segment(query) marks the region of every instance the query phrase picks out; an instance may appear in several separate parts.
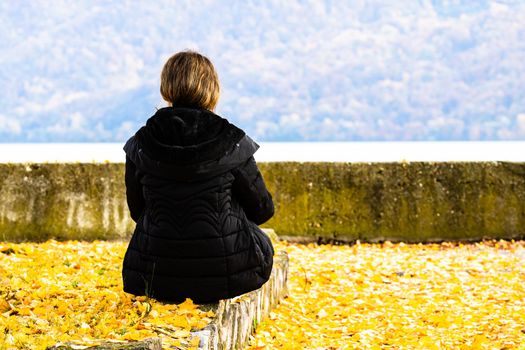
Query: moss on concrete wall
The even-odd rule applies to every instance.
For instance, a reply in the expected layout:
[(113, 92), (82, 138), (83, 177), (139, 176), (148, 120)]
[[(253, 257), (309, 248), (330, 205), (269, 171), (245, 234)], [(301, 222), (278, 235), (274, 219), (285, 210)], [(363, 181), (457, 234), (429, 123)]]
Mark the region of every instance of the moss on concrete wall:
[(124, 173), (123, 164), (0, 164), (0, 240), (43, 240), (48, 238), (65, 239), (94, 239), (105, 238), (109, 239), (126, 237), (133, 228), (133, 223), (129, 216), (125, 197), (123, 177)]
[(289, 163), (260, 164), (261, 170), (275, 199), (277, 215), (267, 223), (281, 235), (307, 235), (325, 239), (375, 241), (386, 240), (416, 242), (447, 240), (477, 240), (485, 238), (516, 238), (525, 237), (525, 164), (500, 162), (438, 162), (382, 163)]
[[(525, 238), (525, 163), (485, 162), (447, 162), (443, 163), (423, 162), (401, 163), (308, 163), (284, 162), (280, 163), (258, 163), (275, 202), (277, 214), (263, 227), (273, 227), (278, 234), (288, 236), (307, 236), (325, 239), (375, 241), (388, 239), (394, 241), (474, 240), (486, 238)], [(0, 240), (87, 239), (109, 239), (126, 237), (132, 232), (134, 224), (128, 215), (124, 189), (124, 164), (0, 164)]]

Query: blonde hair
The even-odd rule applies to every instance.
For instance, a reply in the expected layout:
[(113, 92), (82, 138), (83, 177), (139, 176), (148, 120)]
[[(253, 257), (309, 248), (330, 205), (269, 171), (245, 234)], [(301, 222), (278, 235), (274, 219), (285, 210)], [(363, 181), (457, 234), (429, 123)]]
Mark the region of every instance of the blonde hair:
[(214, 67), (210, 60), (206, 57), (194, 51), (183, 51), (175, 54), (168, 59), (164, 65), (161, 76), (160, 92), (164, 100), (175, 106), (188, 106), (213, 110), (218, 102), (220, 92), (219, 79)]

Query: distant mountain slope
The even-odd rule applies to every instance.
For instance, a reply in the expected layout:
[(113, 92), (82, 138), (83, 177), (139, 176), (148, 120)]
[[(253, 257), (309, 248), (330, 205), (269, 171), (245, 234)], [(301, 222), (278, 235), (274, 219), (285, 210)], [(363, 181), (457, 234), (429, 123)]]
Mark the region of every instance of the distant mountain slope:
[(416, 2), (368, 1), (221, 1), (95, 2), (83, 0), (73, 2), (35, 0), (30, 2), (6, 1), (0, 5), (0, 142), (81, 141), (123, 141), (162, 105), (158, 90), (158, 78), (163, 62), (174, 52), (188, 48), (200, 50), (215, 62), (222, 84), (222, 94), (218, 112), (261, 141), (316, 140), (451, 140), (525, 139), (525, 3), (521, 1), (426, 1)]

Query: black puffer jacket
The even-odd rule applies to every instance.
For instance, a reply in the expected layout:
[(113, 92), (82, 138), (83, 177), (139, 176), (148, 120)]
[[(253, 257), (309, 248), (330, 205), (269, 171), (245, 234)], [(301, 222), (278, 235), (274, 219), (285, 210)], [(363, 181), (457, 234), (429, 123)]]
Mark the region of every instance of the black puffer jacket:
[(274, 215), (274, 204), (253, 157), (254, 152), (260, 147), (245, 132), (212, 112), (202, 109), (165, 107), (159, 110), (124, 146), (126, 154), (126, 185), (128, 206), (132, 217), (137, 224), (125, 255), (122, 272), (125, 291), (136, 295), (147, 295), (162, 301), (179, 302), (188, 297), (199, 303), (206, 303), (239, 295), (258, 288), (268, 280), (272, 267), (274, 250), (270, 241), (257, 225), (265, 222)]

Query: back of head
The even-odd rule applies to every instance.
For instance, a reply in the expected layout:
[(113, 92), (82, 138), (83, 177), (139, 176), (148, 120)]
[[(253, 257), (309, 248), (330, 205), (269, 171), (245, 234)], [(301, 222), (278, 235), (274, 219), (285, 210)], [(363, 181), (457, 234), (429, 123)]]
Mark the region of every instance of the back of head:
[(213, 111), (218, 101), (220, 90), (218, 76), (211, 61), (206, 57), (194, 51), (184, 51), (175, 54), (169, 58), (162, 69), (161, 78), (160, 92), (163, 98), (174, 106), (180, 106), (201, 108)]
[(213, 112), (219, 97), (219, 81), (213, 65), (208, 58), (196, 52), (184, 51), (175, 54), (167, 60), (162, 70), (160, 91), (162, 96), (171, 106), (159, 109), (126, 143), (124, 147), (127, 156), (142, 172), (161, 178), (185, 182), (198, 181), (211, 178), (234, 168), (246, 162), (256, 151), (259, 147), (244, 131)]

